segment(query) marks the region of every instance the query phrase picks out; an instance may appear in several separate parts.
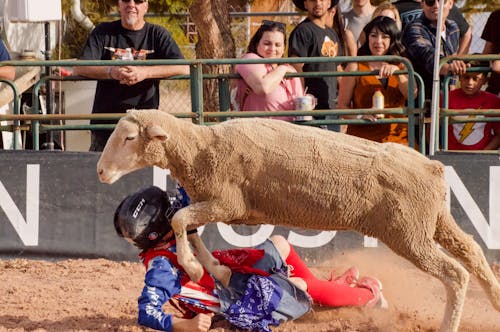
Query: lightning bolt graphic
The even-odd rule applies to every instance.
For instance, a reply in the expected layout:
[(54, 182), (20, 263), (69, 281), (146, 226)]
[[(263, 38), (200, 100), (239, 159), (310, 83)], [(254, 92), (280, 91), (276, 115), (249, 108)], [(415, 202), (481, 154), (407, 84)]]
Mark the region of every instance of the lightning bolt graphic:
[[(473, 126), (474, 128), (474, 122), (467, 122), (469, 123), (465, 123), (464, 127), (462, 129), (459, 134), (460, 136), (459, 142), (461, 143), (474, 131)], [(469, 115), (468, 118), (475, 118), (475, 115)]]

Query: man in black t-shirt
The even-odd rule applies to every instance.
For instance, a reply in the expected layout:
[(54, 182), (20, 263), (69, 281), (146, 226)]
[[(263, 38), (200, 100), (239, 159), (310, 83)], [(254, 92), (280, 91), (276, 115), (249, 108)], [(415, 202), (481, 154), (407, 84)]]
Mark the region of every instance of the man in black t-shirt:
[[(468, 23), (459, 8), (454, 4), (448, 15), (448, 19), (453, 20), (458, 25), (460, 32), (460, 42), (457, 54), (468, 54), (472, 38), (472, 31)], [(398, 10), (401, 18), (403, 30), (407, 24), (414, 21), (422, 14), (422, 9), (421, 0), (400, 0), (393, 3)]]
[[(320, 1), (304, 0), (293, 0), (294, 4), (300, 9), (308, 12), (307, 18), (298, 25), (290, 34), (288, 52), (288, 57), (334, 57), (339, 55), (343, 55), (343, 46), (338, 35), (335, 30), (329, 27), (329, 11), (338, 4), (338, 0), (324, 0)], [(336, 105), (335, 101), (337, 94), (337, 81), (336, 77), (316, 77), (312, 78), (305, 78), (304, 81), (307, 88), (307, 93), (314, 95), (317, 99), (316, 109), (335, 109)], [(308, 63), (292, 64), (299, 72), (332, 72), (337, 70), (337, 63)], [(328, 128), (336, 131), (340, 131), (340, 126), (329, 126)]]
[[(121, 19), (113, 22), (100, 23), (91, 33), (80, 55), (81, 60), (112, 60), (183, 59), (182, 53), (170, 34), (163, 27), (145, 22), (144, 16), (148, 8), (148, 0), (119, 0), (118, 3)], [(189, 75), (189, 67), (184, 65), (174, 65), (172, 66), (75, 66), (74, 74), (96, 79), (100, 79), (97, 84), (92, 113), (123, 113), (130, 109), (150, 109), (159, 107), (159, 79), (177, 75)], [(92, 130), (90, 151), (102, 151), (111, 133), (109, 130)], [(91, 124), (116, 123), (112, 120), (93, 120)]]

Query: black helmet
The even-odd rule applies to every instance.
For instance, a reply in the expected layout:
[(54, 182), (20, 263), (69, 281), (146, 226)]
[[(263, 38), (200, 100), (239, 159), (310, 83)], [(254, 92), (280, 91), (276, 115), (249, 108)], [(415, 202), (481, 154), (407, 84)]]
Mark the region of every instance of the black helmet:
[(159, 188), (154, 186), (150, 186), (142, 189), (128, 196), (123, 200), (115, 211), (114, 220), (114, 225), (118, 235), (128, 240), (141, 249), (147, 249), (156, 245), (171, 229), (171, 218), (175, 211), (171, 207), (167, 193)]

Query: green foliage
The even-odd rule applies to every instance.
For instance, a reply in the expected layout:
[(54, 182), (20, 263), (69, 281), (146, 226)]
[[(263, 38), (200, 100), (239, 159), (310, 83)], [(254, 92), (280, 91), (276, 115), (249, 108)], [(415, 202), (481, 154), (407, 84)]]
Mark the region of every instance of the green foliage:
[[(487, 12), (491, 12), (496, 10), (499, 9), (499, 4), (498, 0), (492, 0), (488, 1), (480, 0), (465, 0), (464, 3), (463, 7), (461, 8), (463, 13), (472, 14), (472, 13)], [(459, 0), (458, 1), (455, 2), (459, 2)]]
[(192, 5), (193, 0), (179, 1), (181, 0), (149, 0), (149, 12), (151, 13), (155, 12), (156, 13), (160, 13), (165, 12), (174, 13), (187, 12), (191, 3)]
[[(72, 0), (62, 0), (62, 8), (65, 19), (65, 23), (64, 34), (62, 40), (61, 54), (63, 59), (78, 57), (82, 47), (87, 39), (90, 32), (85, 30), (82, 26), (75, 21), (71, 13)], [(117, 14), (117, 8), (118, 0), (103, 0), (99, 1), (91, 0), (82, 0), (81, 4), (83, 13), (96, 25), (102, 22), (114, 20), (119, 18), (110, 14)], [(184, 46), (190, 44), (183, 29), (187, 20), (187, 16), (177, 15), (159, 15), (146, 17), (149, 22), (163, 26), (171, 33), (173, 37), (180, 46)], [(187, 1), (173, 0), (149, 0), (149, 8), (148, 13), (187, 13), (192, 0)]]

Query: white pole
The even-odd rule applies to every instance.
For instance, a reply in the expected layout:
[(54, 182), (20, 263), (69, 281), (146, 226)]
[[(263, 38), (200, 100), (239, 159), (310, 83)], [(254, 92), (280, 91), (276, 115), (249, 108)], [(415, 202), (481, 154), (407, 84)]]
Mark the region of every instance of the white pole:
[(437, 25), (436, 32), (436, 38), (434, 59), (433, 78), (432, 90), (431, 113), (431, 123), (429, 145), (429, 153), (431, 157), (435, 154), (436, 146), (436, 133), (438, 128), (439, 116), (439, 109), (440, 86), (439, 63), (440, 59), (441, 39), (441, 28), (443, 20), (443, 10), (445, 1), (452, 1), (450, 0), (439, 0), (439, 9)]

